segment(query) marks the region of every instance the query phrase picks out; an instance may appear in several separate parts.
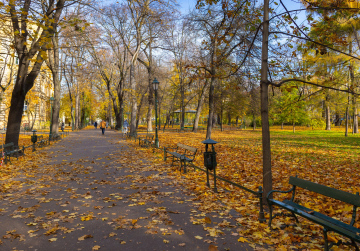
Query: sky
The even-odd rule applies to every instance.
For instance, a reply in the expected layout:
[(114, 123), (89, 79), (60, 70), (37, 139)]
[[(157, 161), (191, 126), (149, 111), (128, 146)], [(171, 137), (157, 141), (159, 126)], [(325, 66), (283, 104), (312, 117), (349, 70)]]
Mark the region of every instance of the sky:
[[(177, 0), (177, 2), (180, 6), (180, 11), (183, 13), (181, 14), (185, 14), (195, 7), (196, 1), (197, 0)], [(283, 0), (283, 2), (286, 6), (288, 10), (291, 10), (304, 8), (304, 7), (300, 2), (299, 0)], [(305, 13), (306, 12), (302, 11), (303, 12), (298, 14), (299, 20), (305, 20)]]

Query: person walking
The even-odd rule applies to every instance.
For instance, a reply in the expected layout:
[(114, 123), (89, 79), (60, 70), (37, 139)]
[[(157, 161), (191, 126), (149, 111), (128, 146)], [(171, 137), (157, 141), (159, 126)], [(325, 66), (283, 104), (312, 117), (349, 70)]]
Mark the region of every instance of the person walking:
[(62, 122), (61, 127), (62, 132), (64, 132), (64, 128), (65, 126), (64, 122)]
[(97, 125), (98, 125), (96, 120), (94, 123), (95, 130), (96, 128), (97, 130)]
[(106, 126), (106, 123), (103, 119), (100, 124), (100, 129), (102, 130), (102, 134), (104, 135)]
[(125, 120), (123, 126), (124, 133), (127, 133), (129, 125), (127, 120)]

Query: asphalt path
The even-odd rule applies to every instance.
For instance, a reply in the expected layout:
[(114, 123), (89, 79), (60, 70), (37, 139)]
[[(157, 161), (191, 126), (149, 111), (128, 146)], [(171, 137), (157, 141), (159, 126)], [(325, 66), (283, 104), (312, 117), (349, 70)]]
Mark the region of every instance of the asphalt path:
[(156, 165), (143, 158), (139, 152), (131, 148), (119, 132), (108, 130), (101, 136), (101, 130), (90, 129), (72, 133), (67, 137), (42, 150), (47, 154), (41, 159), (28, 163), (31, 173), (13, 179), (20, 184), (0, 195), (0, 251), (21, 250), (46, 251), (81, 250), (241, 250), (253, 250), (247, 243), (238, 242), (239, 230), (236, 220), (240, 215), (224, 210), (208, 211), (191, 191), (182, 186), (174, 176), (168, 176), (166, 172), (157, 170)]

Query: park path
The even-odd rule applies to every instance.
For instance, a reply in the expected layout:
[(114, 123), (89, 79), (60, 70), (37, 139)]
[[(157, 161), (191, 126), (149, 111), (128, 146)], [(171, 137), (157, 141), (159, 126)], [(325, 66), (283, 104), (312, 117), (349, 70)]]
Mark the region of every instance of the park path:
[(196, 197), (165, 172), (157, 171), (155, 165), (141, 158), (138, 152), (127, 145), (120, 133), (109, 130), (102, 136), (100, 130), (91, 129), (72, 133), (62, 140), (42, 150), (47, 154), (41, 159), (28, 163), (30, 172), (25, 176), (15, 178), (20, 185), (1, 195), (0, 208), (0, 251), (18, 250), (50, 251), (105, 250), (253, 250), (248, 244), (238, 242), (238, 231), (235, 219), (226, 211), (205, 212)]

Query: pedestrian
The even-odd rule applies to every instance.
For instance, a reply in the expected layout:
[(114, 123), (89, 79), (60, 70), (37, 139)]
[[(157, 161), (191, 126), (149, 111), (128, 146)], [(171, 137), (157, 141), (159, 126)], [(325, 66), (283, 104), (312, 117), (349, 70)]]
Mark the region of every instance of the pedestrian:
[(107, 120), (106, 123), (106, 128), (108, 128), (109, 124)]
[(97, 130), (97, 125), (98, 125), (96, 120), (94, 123), (95, 130), (96, 128)]
[(64, 128), (65, 126), (64, 122), (62, 122), (61, 127), (62, 132), (64, 132)]
[(128, 133), (127, 132), (129, 125), (127, 119), (124, 121), (123, 127), (124, 133)]
[(106, 126), (106, 123), (103, 119), (100, 123), (100, 129), (102, 130), (102, 134), (104, 135)]

